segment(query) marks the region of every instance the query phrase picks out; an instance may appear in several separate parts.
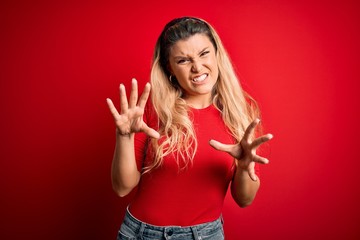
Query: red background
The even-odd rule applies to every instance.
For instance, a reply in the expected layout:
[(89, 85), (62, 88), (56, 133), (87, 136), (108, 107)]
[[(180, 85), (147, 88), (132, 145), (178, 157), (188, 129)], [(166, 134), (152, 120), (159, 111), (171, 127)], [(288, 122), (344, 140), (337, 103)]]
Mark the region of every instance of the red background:
[(358, 177), (360, 164), (358, 149), (359, 141), (359, 44), (360, 40), (359, 7), (356, 1), (238, 1), (224, 0), (212, 3), (208, 1), (148, 1), (141, 3), (134, 0), (129, 2), (111, 1), (24, 1), (2, 2), (0, 6), (0, 56), (1, 60), (0, 79), (1, 142), (0, 147), (0, 239), (115, 239), (128, 199), (120, 199), (111, 191), (110, 168), (114, 143), (114, 124), (105, 102), (106, 96), (118, 101), (118, 84), (123, 81), (128, 87), (131, 78), (136, 77), (143, 86), (148, 79), (153, 48), (157, 37), (165, 23), (176, 16), (191, 15), (206, 19), (217, 29), (235, 65), (244, 87), (257, 99), (262, 109), (265, 129), (276, 137), (264, 150), (271, 161), (270, 165), (261, 168), (262, 187), (253, 205), (245, 209), (238, 208), (228, 194), (224, 207), (225, 229), (228, 239), (360, 239), (360, 218)]

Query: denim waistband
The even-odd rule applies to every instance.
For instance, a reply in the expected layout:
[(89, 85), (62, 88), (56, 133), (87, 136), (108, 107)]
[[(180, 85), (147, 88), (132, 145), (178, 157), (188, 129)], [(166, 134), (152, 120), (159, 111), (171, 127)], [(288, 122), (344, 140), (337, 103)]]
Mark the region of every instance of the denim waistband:
[(183, 226), (158, 226), (150, 224), (143, 222), (135, 217), (130, 213), (129, 209), (127, 209), (123, 223), (122, 229), (124, 228), (128, 231), (132, 232), (137, 238), (142, 239), (150, 238), (159, 239), (192, 239), (196, 240), (207, 239), (220, 239), (218, 238), (211, 238), (211, 236), (215, 236), (217, 234), (223, 236), (223, 229), (222, 225), (223, 221), (221, 216), (214, 221), (196, 225), (181, 227)]

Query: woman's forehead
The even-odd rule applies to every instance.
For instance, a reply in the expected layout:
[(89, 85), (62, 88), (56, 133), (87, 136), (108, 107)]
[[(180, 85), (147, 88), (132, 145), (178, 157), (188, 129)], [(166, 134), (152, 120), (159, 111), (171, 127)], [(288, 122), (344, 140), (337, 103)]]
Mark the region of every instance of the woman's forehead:
[(213, 47), (211, 42), (209, 38), (206, 34), (195, 34), (185, 39), (179, 40), (171, 47), (170, 51), (170, 55), (183, 55), (196, 54), (202, 51), (207, 48)]

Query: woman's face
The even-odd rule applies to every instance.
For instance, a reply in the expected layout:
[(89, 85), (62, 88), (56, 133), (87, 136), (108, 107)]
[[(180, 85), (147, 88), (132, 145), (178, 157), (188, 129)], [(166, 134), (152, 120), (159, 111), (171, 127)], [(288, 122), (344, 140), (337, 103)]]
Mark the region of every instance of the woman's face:
[(218, 68), (215, 49), (207, 35), (203, 34), (196, 34), (186, 39), (177, 41), (172, 47), (171, 46), (169, 59), (170, 71), (176, 78), (183, 91), (183, 97), (187, 102), (190, 105), (195, 108), (203, 108), (209, 106), (211, 102), (211, 92), (218, 78), (219, 73)]

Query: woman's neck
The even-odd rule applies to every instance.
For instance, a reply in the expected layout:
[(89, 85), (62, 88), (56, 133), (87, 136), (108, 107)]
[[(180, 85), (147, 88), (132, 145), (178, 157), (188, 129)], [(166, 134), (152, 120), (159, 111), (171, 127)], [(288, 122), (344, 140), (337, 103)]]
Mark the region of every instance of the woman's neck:
[(198, 98), (194, 99), (195, 98), (184, 98), (188, 106), (197, 109), (202, 109), (206, 108), (212, 104), (212, 103), (211, 99), (206, 98), (202, 99)]

